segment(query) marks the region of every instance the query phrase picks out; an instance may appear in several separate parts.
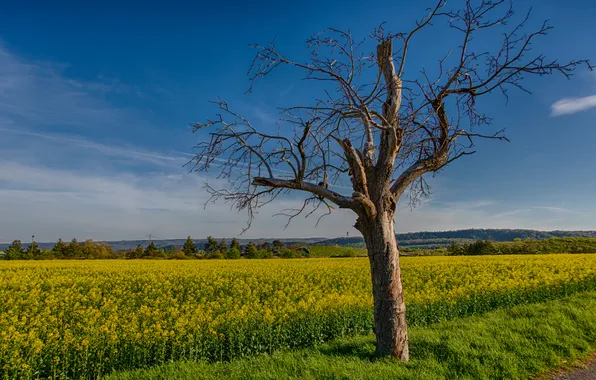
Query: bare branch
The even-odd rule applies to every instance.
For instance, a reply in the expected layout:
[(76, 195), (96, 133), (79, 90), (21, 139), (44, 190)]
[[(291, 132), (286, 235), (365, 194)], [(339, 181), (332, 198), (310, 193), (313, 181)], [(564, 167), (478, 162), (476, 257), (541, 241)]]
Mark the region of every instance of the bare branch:
[(327, 189), (322, 186), (319, 186), (311, 183), (305, 182), (298, 183), (294, 181), (282, 180), (274, 178), (255, 177), (253, 180), (253, 185), (258, 186), (262, 186), (272, 188), (280, 188), (298, 190), (309, 192), (318, 196), (329, 200), (336, 204), (341, 208), (353, 208), (355, 204), (353, 199)]
[[(569, 78), (580, 65), (592, 69), (589, 60), (575, 60), (563, 63), (532, 52), (532, 43), (552, 30), (546, 22), (534, 31), (526, 32), (530, 17), (529, 12), (517, 20), (512, 7), (506, 0), (464, 0), (462, 9), (448, 10), (446, 0), (438, 0), (409, 32), (386, 33), (382, 23), (368, 40), (356, 41), (351, 32), (330, 28), (307, 39), (308, 58), (297, 62), (279, 51), (273, 42), (266, 45), (251, 45), (257, 50), (248, 72), (250, 83), (249, 92), (253, 91), (257, 81), (272, 74), (279, 66), (292, 69), (312, 84), (312, 102), (281, 108), (276, 131), (252, 124), (248, 119), (232, 111), (222, 99), (215, 103), (220, 111), (214, 119), (194, 124), (194, 131), (200, 135), (197, 154), (192, 161), (192, 170), (205, 171), (216, 168), (218, 178), (227, 180), (231, 187), (222, 191), (207, 186), (213, 200), (222, 199), (249, 213), (249, 225), (257, 209), (289, 191), (309, 193), (301, 207), (283, 212), (290, 220), (302, 213), (309, 214), (325, 206), (328, 213), (336, 206), (353, 210), (360, 218), (371, 219), (394, 212), (397, 200), (410, 188), (409, 200), (428, 194), (429, 188), (423, 177), (427, 173), (435, 173), (461, 157), (473, 154), (477, 139), (508, 141), (503, 130), (478, 130), (490, 127), (491, 120), (478, 105), (478, 98), (494, 92), (508, 98), (508, 91), (514, 89), (529, 92), (522, 84), (525, 76), (559, 74)], [(424, 67), (406, 74), (406, 60), (419, 34), (437, 26), (447, 27), (459, 39), (444, 51), (437, 45), (437, 69)], [(491, 30), (504, 36), (494, 50), (479, 50), (475, 43)], [(350, 196), (340, 194), (330, 189), (347, 189)]]

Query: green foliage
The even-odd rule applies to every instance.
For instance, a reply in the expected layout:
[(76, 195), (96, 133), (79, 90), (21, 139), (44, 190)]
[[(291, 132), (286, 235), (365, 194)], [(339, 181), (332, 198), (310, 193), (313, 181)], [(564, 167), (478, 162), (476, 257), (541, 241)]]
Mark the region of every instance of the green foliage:
[(360, 248), (354, 248), (338, 246), (309, 246), (308, 248), (311, 257), (360, 257), (358, 256), (367, 257), (367, 250)]
[[(242, 257), (242, 251), (237, 248), (231, 252), (229, 247), (225, 252), (219, 249), (210, 252), (200, 251), (195, 248), (194, 252), (189, 249), (190, 244), (186, 246), (186, 253), (183, 245), (182, 252), (177, 252), (174, 246), (162, 248), (157, 247), (153, 241), (145, 248), (140, 244), (134, 249), (115, 253), (108, 245), (90, 240), (81, 243), (75, 239), (67, 244), (60, 239), (51, 250), (39, 249), (37, 242), (33, 246), (34, 255), (30, 253), (31, 248), (24, 249), (20, 246), (21, 248), (9, 250), (7, 256), (2, 257), (7, 260), (24, 259), (115, 259), (119, 258), (136, 259), (142, 258), (147, 259), (196, 259), (200, 258), (207, 259), (220, 259), (225, 258), (236, 259)], [(272, 253), (257, 249), (253, 258), (272, 258)]]
[(82, 251), (80, 245), (77, 240), (76, 238), (73, 238), (69, 244), (67, 246), (64, 253), (64, 257), (67, 258), (81, 258), (82, 254)]
[(237, 248), (236, 247), (232, 247), (226, 252), (225, 257), (227, 259), (240, 259), (241, 255), (241, 251)]
[(279, 252), (285, 247), (285, 244), (279, 240), (274, 240), (272, 243), (272, 245), (274, 252), (278, 253)]
[(224, 253), (218, 250), (217, 250), (206, 254), (205, 257), (207, 259), (224, 259), (225, 257)]
[(416, 247), (399, 247), (400, 255), (405, 256), (443, 256), (448, 255), (449, 251), (448, 252), (448, 247), (439, 247), (431, 249), (420, 248)]
[(263, 249), (259, 249), (258, 252), (258, 258), (263, 259), (269, 259), (273, 257), (273, 253), (271, 250)]
[[(570, 253), (596, 253), (596, 238), (553, 238), (545, 240), (518, 240), (511, 242), (494, 242), (486, 240), (478, 240), (473, 242), (459, 243), (454, 241), (446, 248), (439, 248), (431, 250), (414, 247), (404, 247), (399, 249), (404, 256), (451, 255), (490, 255), (513, 254)], [(145, 249), (138, 247), (133, 250), (122, 251), (115, 253), (108, 245), (88, 240), (80, 244), (75, 238), (68, 245), (60, 238), (50, 251), (40, 250), (36, 242), (24, 249), (20, 241), (16, 241), (8, 248), (3, 258), (7, 260), (30, 259), (77, 259), (146, 258), (181, 259), (173, 247), (159, 249), (153, 241)], [(267, 241), (258, 246), (251, 242), (245, 247), (244, 254), (245, 258), (271, 258), (275, 256), (282, 258), (305, 257), (364, 257), (368, 255), (366, 249), (341, 246), (316, 245), (312, 246), (294, 245), (285, 246), (280, 240), (274, 240), (270, 245)], [(241, 246), (235, 238), (231, 240), (231, 247), (238, 249), (228, 256), (229, 249), (225, 239), (218, 243), (211, 235), (205, 246), (205, 254), (200, 254), (194, 242), (189, 236), (181, 249), (187, 258), (235, 258)]]
[(142, 245), (140, 243), (136, 248), (135, 250), (129, 252), (129, 257), (134, 259), (143, 257), (145, 253), (145, 251)]
[(195, 255), (193, 254), (197, 253), (197, 249), (195, 244), (193, 240), (192, 240), (190, 236), (188, 236), (186, 241), (183, 246), (182, 251), (183, 251), (185, 255), (190, 256)]
[(183, 252), (167, 252), (167, 257), (176, 260), (187, 260), (193, 258), (189, 256), (188, 256)]
[(107, 259), (112, 257), (113, 253), (110, 247), (106, 245), (93, 242), (90, 238), (83, 243), (81, 245), (80, 243), (81, 255), (82, 258), (91, 259)]
[(225, 255), (227, 253), (228, 249), (227, 243), (225, 239), (226, 238), (222, 238), (222, 239), (219, 245), (219, 251)]
[(31, 244), (30, 244), (25, 252), (24, 258), (29, 259), (38, 259), (41, 255), (41, 250), (39, 249), (39, 245), (34, 241), (33, 240)]
[(299, 257), (299, 256), (295, 250), (289, 249), (285, 248), (287, 249), (282, 249), (279, 253), (279, 257), (284, 258), (294, 258)]
[(22, 249), (22, 244), (20, 240), (14, 240), (10, 246), (6, 249), (4, 259), (7, 260), (14, 260), (23, 259), (25, 252), (23, 248)]
[(53, 253), (52, 250), (50, 250), (42, 248), (38, 257), (37, 257), (34, 259), (41, 260), (50, 259), (54, 259), (56, 258)]
[(490, 255), (513, 254), (535, 254), (558, 253), (596, 253), (596, 238), (552, 238), (544, 240), (519, 240), (511, 242), (493, 242), (485, 240), (478, 240), (472, 243), (460, 244), (453, 242), (448, 248), (448, 255)]
[(61, 258), (65, 256), (65, 253), (67, 249), (67, 245), (60, 237), (57, 242), (52, 249), (52, 255), (57, 258)]
[(265, 250), (270, 251), (272, 252), (272, 248), (270, 243), (268, 242), (263, 242), (257, 246), (257, 248)]
[[(596, 231), (542, 231), (519, 229), (464, 229), (466, 230), (444, 231), (432, 231), (396, 234), (396, 237), (401, 247), (418, 247), (426, 249), (432, 249), (440, 247), (447, 247), (450, 243), (454, 241), (461, 244), (473, 242), (477, 240), (486, 240), (498, 242), (514, 241), (515, 239), (524, 240), (541, 240), (553, 238), (596, 238)], [(322, 245), (338, 245), (347, 247), (364, 248), (363, 237), (342, 237), (340, 238), (328, 239), (318, 243)]]
[(108, 259), (117, 257), (114, 253), (111, 247), (105, 244), (93, 242), (91, 239), (80, 244), (75, 238), (67, 244), (60, 238), (51, 250), (44, 249), (40, 249), (37, 242), (33, 242), (28, 247), (26, 251), (22, 249), (20, 241), (15, 245), (14, 241), (7, 251), (8, 255), (5, 259), (23, 259), (27, 260), (50, 259)]
[[(247, 244), (245, 252), (245, 257), (249, 259), (268, 259), (273, 257), (273, 252), (264, 248), (258, 248), (256, 245), (251, 242)], [(263, 245), (260, 245), (260, 247), (263, 247)]]
[(146, 256), (152, 257), (156, 257), (158, 254), (158, 249), (154, 242), (151, 241), (145, 249), (144, 254)]
[(239, 250), (240, 251), (242, 251), (242, 249), (237, 239), (235, 238), (233, 238), (231, 242), (231, 248), (235, 248)]
[(245, 257), (249, 259), (254, 259), (258, 258), (259, 253), (257, 248), (254, 243), (250, 242), (249, 242), (246, 247), (245, 252)]
[(204, 247), (205, 252), (209, 253), (217, 251), (219, 249), (219, 245), (217, 241), (211, 236), (208, 236), (207, 240), (208, 240)]

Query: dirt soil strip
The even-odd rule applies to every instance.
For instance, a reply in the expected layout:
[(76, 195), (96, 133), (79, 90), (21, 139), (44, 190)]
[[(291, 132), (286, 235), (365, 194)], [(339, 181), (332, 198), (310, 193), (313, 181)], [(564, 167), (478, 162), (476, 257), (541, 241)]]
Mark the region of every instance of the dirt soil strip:
[(592, 360), (591, 362), (587, 363), (586, 367), (584, 368), (572, 370), (566, 373), (557, 375), (552, 378), (554, 380), (596, 380), (596, 360)]
[(592, 348), (592, 354), (582, 359), (570, 362), (558, 368), (553, 369), (536, 377), (532, 378), (532, 380), (596, 380), (596, 352)]

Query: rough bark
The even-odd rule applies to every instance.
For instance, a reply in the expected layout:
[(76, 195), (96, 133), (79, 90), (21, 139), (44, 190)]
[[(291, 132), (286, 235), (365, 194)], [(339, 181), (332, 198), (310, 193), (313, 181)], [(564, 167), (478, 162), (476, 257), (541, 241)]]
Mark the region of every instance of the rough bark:
[(406, 318), (406, 311), (401, 276), (401, 270), (399, 260), (399, 252), (395, 236), (392, 210), (387, 210), (377, 215), (376, 219), (360, 218), (356, 226), (363, 234), (368, 252), (371, 268), (374, 303), (374, 312), (376, 343), (376, 356), (392, 356), (403, 361), (409, 361), (409, 351)]

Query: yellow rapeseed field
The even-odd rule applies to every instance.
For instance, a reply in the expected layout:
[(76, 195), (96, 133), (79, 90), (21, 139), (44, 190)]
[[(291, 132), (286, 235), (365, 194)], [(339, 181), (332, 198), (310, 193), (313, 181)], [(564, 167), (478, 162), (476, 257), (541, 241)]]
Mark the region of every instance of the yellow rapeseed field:
[[(72, 261), (0, 262), (0, 378), (31, 377), (96, 377), (114, 370), (152, 365), (171, 360), (203, 358), (217, 360), (283, 348), (310, 345), (341, 335), (371, 332), (372, 326), (371, 283), (367, 258), (343, 259), (169, 261)], [(411, 325), (428, 323), (526, 302), (536, 302), (583, 290), (596, 288), (596, 255), (559, 255), (402, 258), (408, 318)]]

